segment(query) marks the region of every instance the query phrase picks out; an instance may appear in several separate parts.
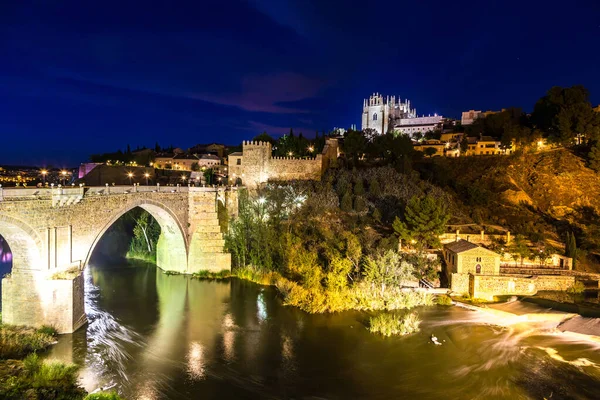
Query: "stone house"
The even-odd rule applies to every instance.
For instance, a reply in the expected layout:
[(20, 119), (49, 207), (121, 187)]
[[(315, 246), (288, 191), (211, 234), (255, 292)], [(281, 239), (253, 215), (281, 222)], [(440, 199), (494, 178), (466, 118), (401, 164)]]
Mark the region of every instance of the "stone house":
[(492, 251), (478, 245), (465, 240), (459, 239), (458, 241), (452, 242), (444, 245), (443, 252), (447, 267), (448, 274), (466, 274), (499, 275), (500, 271), (500, 255)]

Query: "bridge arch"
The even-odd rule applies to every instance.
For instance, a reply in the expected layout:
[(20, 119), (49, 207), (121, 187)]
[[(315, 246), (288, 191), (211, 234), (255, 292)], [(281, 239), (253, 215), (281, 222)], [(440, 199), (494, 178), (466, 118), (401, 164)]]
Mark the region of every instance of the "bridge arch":
[(8, 244), (12, 254), (12, 270), (41, 270), (43, 266), (42, 263), (41, 250), (43, 247), (40, 235), (31, 227), (24, 222), (16, 218), (4, 214), (0, 214), (0, 234)]
[(94, 240), (87, 254), (84, 265), (88, 265), (93, 252), (97, 244), (109, 228), (120, 218), (125, 214), (135, 208), (139, 207), (147, 211), (157, 221), (161, 228), (161, 233), (157, 245), (157, 266), (164, 270), (181, 272), (185, 272), (187, 269), (188, 239), (183, 226), (174, 212), (165, 205), (159, 202), (149, 199), (138, 199), (131, 202), (113, 214), (110, 219), (104, 226), (95, 236)]

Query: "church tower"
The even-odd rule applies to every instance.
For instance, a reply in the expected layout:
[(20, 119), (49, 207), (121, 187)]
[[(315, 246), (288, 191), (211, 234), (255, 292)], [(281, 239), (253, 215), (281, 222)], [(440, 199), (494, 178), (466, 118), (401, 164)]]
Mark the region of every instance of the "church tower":
[(385, 102), (383, 96), (377, 93), (375, 93), (367, 99), (363, 100), (363, 109), (361, 130), (372, 129), (378, 132), (378, 134), (382, 134), (387, 133), (390, 113), (389, 107), (390, 101), (389, 97)]

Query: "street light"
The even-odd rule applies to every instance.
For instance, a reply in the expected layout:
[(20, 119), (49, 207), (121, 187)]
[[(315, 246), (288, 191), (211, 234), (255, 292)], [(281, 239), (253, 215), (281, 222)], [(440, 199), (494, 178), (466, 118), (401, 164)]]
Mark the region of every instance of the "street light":
[(133, 176), (134, 176), (132, 172), (129, 172), (127, 175), (129, 179), (130, 183), (130, 185), (132, 184), (132, 180)]
[(46, 176), (48, 172), (47, 170), (43, 169), (41, 170), (41, 174), (43, 178), (43, 183), (45, 187), (46, 180)]
[(146, 184), (148, 187), (148, 180), (150, 175), (148, 174), (150, 173), (145, 173), (144, 175), (146, 179)]
[(62, 170), (61, 172), (62, 178), (62, 183), (64, 187), (66, 179), (67, 172), (66, 170)]
[(314, 151), (314, 147), (313, 146), (309, 146), (307, 150), (311, 153)]

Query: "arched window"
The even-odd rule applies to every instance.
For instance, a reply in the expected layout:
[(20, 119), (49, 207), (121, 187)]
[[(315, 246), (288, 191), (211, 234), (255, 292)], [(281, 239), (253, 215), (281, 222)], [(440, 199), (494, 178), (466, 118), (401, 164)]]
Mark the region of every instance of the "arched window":
[(481, 266), (482, 265), (478, 264), (476, 266), (476, 273), (479, 274), (481, 273)]
[(377, 115), (375, 112), (373, 115), (373, 120), (376, 121), (377, 119)]

